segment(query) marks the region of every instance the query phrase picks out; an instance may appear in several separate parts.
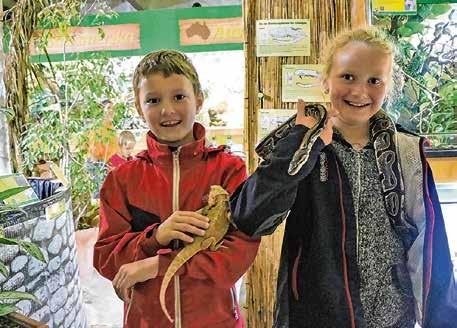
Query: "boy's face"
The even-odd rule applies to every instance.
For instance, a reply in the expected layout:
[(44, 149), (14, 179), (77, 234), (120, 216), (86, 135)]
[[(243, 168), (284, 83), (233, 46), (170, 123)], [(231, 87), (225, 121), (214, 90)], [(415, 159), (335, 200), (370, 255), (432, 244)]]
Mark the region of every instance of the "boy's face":
[(131, 143), (123, 144), (120, 148), (121, 155), (125, 158), (128, 158), (132, 154), (135, 144), (130, 142)]
[(195, 120), (195, 116), (199, 111), (203, 103), (203, 95), (195, 95), (192, 84), (188, 78), (183, 75), (177, 74), (173, 74), (168, 77), (164, 77), (163, 73), (155, 73), (144, 78), (139, 82), (138, 91), (138, 105), (143, 117), (152, 133), (156, 136), (159, 142), (173, 146), (179, 146), (194, 141), (193, 132), (193, 125)]

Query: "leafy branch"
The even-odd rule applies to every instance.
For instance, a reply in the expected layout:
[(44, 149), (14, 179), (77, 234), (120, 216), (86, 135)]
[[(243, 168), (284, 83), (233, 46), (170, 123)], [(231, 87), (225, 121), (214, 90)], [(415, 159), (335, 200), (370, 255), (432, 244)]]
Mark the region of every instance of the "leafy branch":
[[(18, 310), (16, 306), (4, 302), (4, 301), (15, 300), (30, 300), (38, 302), (38, 299), (33, 295), (29, 293), (16, 291), (0, 291), (0, 316), (3, 316)], [(11, 246), (18, 246), (31, 256), (42, 262), (47, 262), (39, 247), (28, 241), (5, 237), (4, 232), (0, 227), (0, 246), (4, 245)], [(20, 207), (12, 205), (6, 205), (1, 203), (5, 200), (29, 188), (29, 186), (24, 187), (17, 187), (8, 189), (4, 191), (0, 192), (0, 216), (6, 213), (18, 210), (24, 212)], [(7, 266), (0, 261), (0, 274), (6, 277), (9, 277), (9, 270)]]

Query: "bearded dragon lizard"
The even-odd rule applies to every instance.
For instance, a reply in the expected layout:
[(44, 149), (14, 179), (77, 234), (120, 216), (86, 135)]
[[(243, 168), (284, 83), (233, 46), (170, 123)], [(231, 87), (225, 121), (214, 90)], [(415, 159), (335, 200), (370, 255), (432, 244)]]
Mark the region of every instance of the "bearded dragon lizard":
[(189, 259), (199, 252), (207, 249), (214, 251), (220, 248), (224, 237), (229, 229), (230, 221), (230, 216), (228, 204), (229, 194), (220, 185), (212, 185), (210, 189), (208, 200), (208, 204), (197, 212), (209, 218), (209, 227), (206, 231), (204, 236), (195, 236), (193, 242), (186, 245), (176, 256), (170, 264), (164, 276), (161, 286), (159, 297), (162, 310), (169, 320), (173, 322), (166, 308), (165, 297), (166, 290), (171, 280), (180, 267), (184, 265)]

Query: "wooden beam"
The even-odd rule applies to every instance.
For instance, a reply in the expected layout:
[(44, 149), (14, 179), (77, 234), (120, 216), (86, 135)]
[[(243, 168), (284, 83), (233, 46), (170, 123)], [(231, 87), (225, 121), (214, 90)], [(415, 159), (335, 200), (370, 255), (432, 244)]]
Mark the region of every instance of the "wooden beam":
[(37, 321), (31, 318), (25, 316), (20, 313), (16, 312), (14, 312), (7, 315), (7, 317), (12, 323), (16, 323), (21, 325), (21, 327), (40, 328), (48, 328), (48, 325)]
[[(10, 157), (9, 152), (9, 139), (8, 135), (9, 131), (8, 125), (6, 120), (6, 116), (4, 113), (0, 113), (0, 175), (5, 174), (11, 173)], [(3, 80), (5, 64), (5, 55), (3, 51), (3, 40), (4, 36), (3, 29), (3, 0), (0, 0), (0, 108), (4, 108), (6, 104), (6, 97), (4, 84)]]
[(353, 28), (366, 26), (370, 24), (369, 9), (369, 1), (371, 0), (351, 0), (351, 25)]
[(143, 10), (145, 9), (142, 5), (142, 4), (138, 3), (141, 1), (133, 0), (127, 0), (127, 2), (131, 4), (135, 9), (139, 11), (139, 10)]

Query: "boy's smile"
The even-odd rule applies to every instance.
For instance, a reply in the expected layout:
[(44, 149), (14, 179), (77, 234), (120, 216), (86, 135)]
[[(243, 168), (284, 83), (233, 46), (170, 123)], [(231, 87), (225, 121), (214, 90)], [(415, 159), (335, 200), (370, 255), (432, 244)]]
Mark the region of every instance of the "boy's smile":
[(177, 120), (173, 120), (169, 121), (165, 121), (161, 123), (161, 126), (166, 127), (172, 127), (176, 126), (182, 122), (183, 121)]
[(192, 84), (186, 76), (178, 74), (173, 74), (167, 77), (160, 73), (155, 73), (141, 80), (139, 84), (139, 105), (144, 118), (151, 131), (157, 138), (159, 142), (173, 146), (178, 146), (194, 141), (193, 126), (195, 120), (195, 116), (203, 104), (203, 95), (195, 95)]

